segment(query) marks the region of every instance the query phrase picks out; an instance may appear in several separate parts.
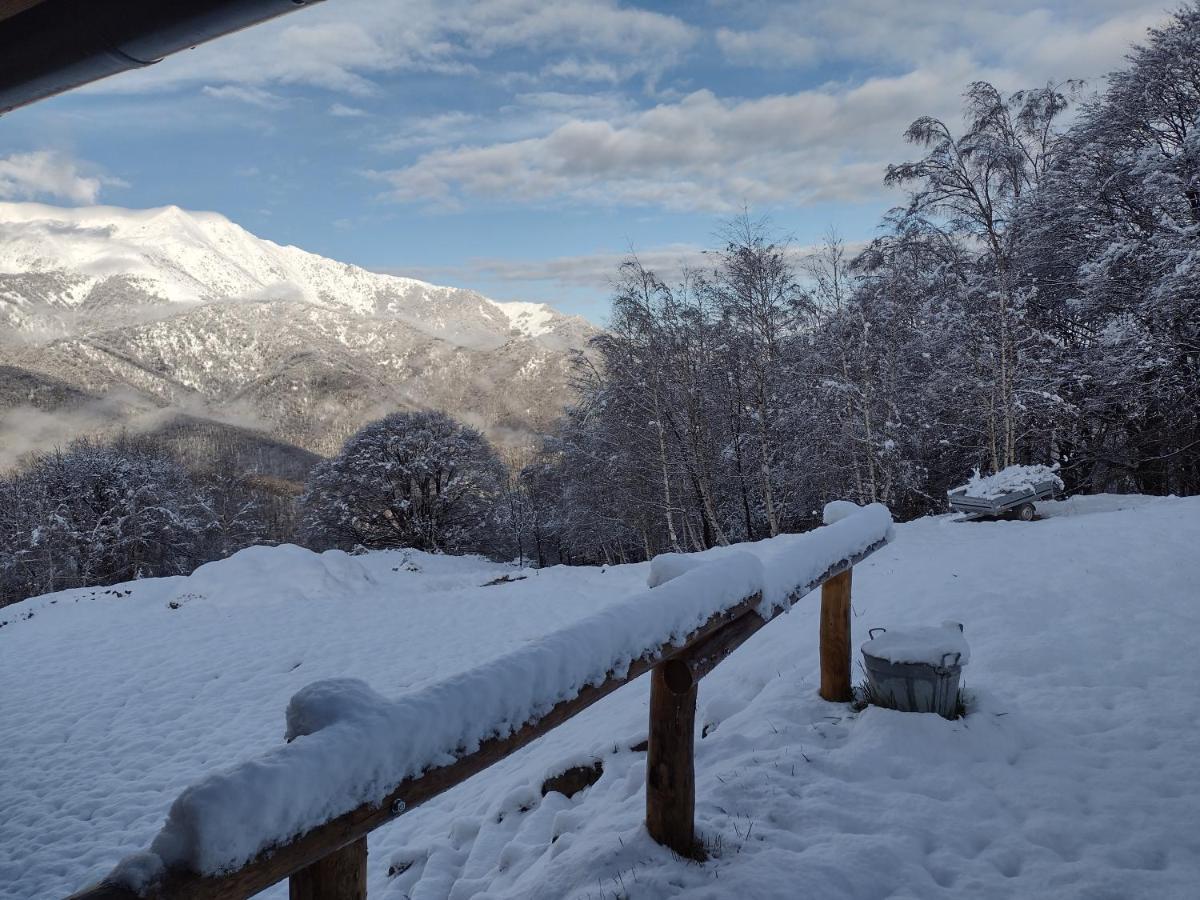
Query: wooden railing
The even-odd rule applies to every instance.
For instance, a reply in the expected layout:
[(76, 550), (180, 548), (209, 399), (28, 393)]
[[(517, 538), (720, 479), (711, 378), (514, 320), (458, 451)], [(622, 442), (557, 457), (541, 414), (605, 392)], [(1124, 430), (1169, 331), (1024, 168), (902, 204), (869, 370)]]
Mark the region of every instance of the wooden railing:
[(822, 591), (820, 627), (820, 695), (831, 702), (851, 701), (850, 603), (852, 567), (886, 544), (886, 538), (833, 565), (812, 581), (794, 588), (786, 602), (765, 617), (758, 612), (762, 594), (754, 594), (710, 618), (678, 644), (664, 644), (638, 658), (623, 675), (613, 674), (599, 686), (588, 686), (510, 735), (483, 742), (476, 751), (402, 782), (386, 796), (360, 806), (310, 830), (283, 845), (266, 850), (237, 870), (223, 875), (205, 875), (183, 870), (169, 870), (142, 893), (108, 880), (73, 894), (68, 900), (190, 900), (221, 900), (248, 897), (288, 878), (291, 900), (365, 900), (367, 835), (384, 824), (475, 775), (551, 731), (623, 685), (651, 672), (650, 717), (647, 743), (646, 826), (654, 840), (689, 858), (702, 855), (694, 831), (695, 790), (693, 744), (698, 681), (754, 634), (799, 599), (819, 587)]

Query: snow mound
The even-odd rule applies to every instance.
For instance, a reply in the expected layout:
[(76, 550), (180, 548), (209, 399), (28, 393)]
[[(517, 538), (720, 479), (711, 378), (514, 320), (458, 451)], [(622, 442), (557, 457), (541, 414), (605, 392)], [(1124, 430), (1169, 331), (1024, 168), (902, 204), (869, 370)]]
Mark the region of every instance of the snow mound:
[(972, 478), (964, 485), (953, 491), (965, 490), (966, 496), (982, 499), (994, 499), (1015, 491), (1033, 489), (1035, 485), (1049, 481), (1055, 482), (1059, 490), (1063, 490), (1064, 484), (1057, 474), (1057, 466), (1033, 465), (1024, 466), (1014, 465), (988, 476), (982, 476), (977, 468)]
[(704, 564), (704, 560), (696, 554), (670, 552), (658, 555), (651, 562), (646, 582), (648, 588), (654, 588), (666, 583)]
[(835, 500), (826, 504), (823, 509), (823, 524), (830, 525), (858, 512), (860, 508), (858, 505), (850, 501), (840, 500)]

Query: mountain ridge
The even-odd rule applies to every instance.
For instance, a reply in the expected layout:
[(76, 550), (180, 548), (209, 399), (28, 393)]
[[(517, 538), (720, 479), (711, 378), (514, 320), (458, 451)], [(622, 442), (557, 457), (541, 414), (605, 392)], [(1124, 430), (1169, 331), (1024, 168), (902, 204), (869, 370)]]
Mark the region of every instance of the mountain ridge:
[(0, 334), (0, 362), (56, 378), (92, 394), (127, 389), (165, 407), (208, 408), (215, 416), (251, 421), (272, 436), (319, 453), (334, 453), (344, 438), (374, 416), (394, 409), (437, 408), (463, 419), (497, 437), (525, 442), (549, 425), (569, 398), (570, 358), (597, 331), (590, 323), (543, 304), (495, 301), (476, 292), (368, 270), (257, 237), (218, 213), (192, 213), (173, 206), (138, 211), (111, 207), (62, 208), (32, 203), (0, 203)]
[(507, 327), (533, 339), (572, 327), (586, 331), (592, 327), (579, 317), (562, 314), (543, 304), (520, 301), (496, 301), (468, 289), (443, 286), (399, 275), (380, 273), (256, 236), (217, 212), (189, 212), (174, 205), (134, 211), (112, 206), (65, 208), (36, 203), (0, 202), (0, 277), (64, 274), (64, 287), (49, 298), (56, 307), (79, 307), (97, 286), (116, 276), (171, 304), (260, 299), (301, 299), (310, 304), (331, 308), (344, 307), (361, 314), (390, 314), (429, 334), (467, 346), (474, 335), (448, 331), (440, 314), (449, 306), (457, 306), (460, 320), (467, 311), (497, 331)]

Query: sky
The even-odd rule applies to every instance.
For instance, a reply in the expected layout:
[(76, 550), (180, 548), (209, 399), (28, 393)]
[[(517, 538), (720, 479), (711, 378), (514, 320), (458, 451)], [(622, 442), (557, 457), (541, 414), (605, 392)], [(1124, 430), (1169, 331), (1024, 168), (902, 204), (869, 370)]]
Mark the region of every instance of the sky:
[(30, 199), (72, 206), (99, 203), (136, 208), (169, 205), (217, 211), (262, 237), (365, 267), (478, 290), (496, 299), (541, 301), (601, 321), (619, 260), (632, 249), (651, 267), (669, 273), (718, 243), (722, 225), (745, 208), (801, 247), (818, 243), (831, 227), (851, 244), (874, 236), (880, 215), (903, 198), (882, 183), (885, 166), (916, 155), (901, 136), (913, 118), (931, 114), (957, 124), (964, 88), (982, 78), (1008, 91), (1076, 78), (1096, 89), (1151, 26), (1165, 22), (1173, 6), (1160, 0), (1066, 0), (1057, 3), (978, 0), (711, 0), (638, 4), (606, 0), (328, 0), (263, 25), (0, 117), (0, 199)]

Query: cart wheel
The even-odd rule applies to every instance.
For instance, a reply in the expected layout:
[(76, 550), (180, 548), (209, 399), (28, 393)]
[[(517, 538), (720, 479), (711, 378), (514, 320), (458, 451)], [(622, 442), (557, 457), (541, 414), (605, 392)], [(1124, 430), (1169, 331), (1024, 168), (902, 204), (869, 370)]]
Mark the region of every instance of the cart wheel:
[(1030, 503), (1025, 503), (1020, 506), (1016, 512), (1016, 515), (1019, 520), (1027, 522), (1034, 520), (1035, 510), (1034, 504)]

